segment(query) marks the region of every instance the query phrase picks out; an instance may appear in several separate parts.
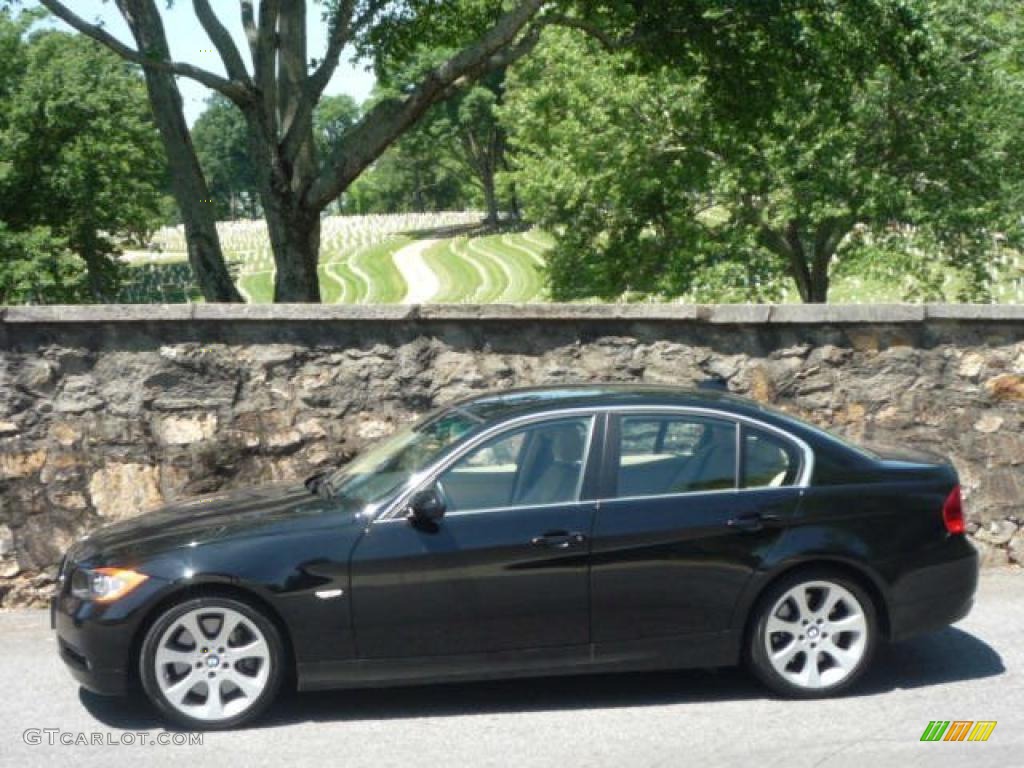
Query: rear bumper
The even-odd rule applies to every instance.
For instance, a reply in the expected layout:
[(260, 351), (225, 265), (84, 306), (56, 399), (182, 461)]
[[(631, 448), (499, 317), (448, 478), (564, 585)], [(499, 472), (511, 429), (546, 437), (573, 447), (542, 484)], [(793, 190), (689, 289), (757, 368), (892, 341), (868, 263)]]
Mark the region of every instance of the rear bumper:
[(977, 552), (965, 536), (954, 536), (916, 568), (904, 570), (903, 575), (891, 589), (889, 603), (890, 639), (901, 640), (921, 633), (943, 628), (965, 617), (972, 607), (978, 582), (979, 561)]

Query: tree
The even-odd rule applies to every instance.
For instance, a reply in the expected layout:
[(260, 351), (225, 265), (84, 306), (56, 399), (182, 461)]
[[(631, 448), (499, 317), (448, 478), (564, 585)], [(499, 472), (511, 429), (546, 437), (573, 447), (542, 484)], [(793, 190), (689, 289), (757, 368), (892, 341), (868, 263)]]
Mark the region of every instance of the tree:
[[(545, 0), (431, 2), (384, 2), (377, 0), (329, 0), (322, 5), (328, 32), (327, 50), (311, 64), (307, 44), (307, 13), (316, 3), (274, 0), (240, 0), (239, 7), (252, 61), (251, 70), (209, 0), (192, 0), (193, 10), (223, 61), (226, 77), (170, 58), (157, 0), (115, 0), (133, 35), (135, 47), (122, 43), (97, 24), (86, 21), (61, 0), (39, 0), (57, 17), (145, 70), (154, 117), (162, 135), (189, 241), (190, 259), (203, 293), (210, 300), (239, 300), (227, 274), (213, 222), (213, 208), (196, 202), (210, 196), (184, 121), (175, 76), (191, 77), (229, 99), (245, 116), (251, 165), (257, 170), (259, 190), (276, 264), (275, 300), (280, 301), (319, 301), (317, 265), (320, 236), (320, 213), (431, 107), (483, 74), (505, 65), (531, 48), (536, 40), (536, 29), (531, 24)], [(448, 45), (457, 53), (407, 86), (399, 96), (379, 101), (346, 131), (327, 157), (318, 159), (313, 124), (315, 110), (346, 46), (379, 62), (422, 44)]]
[(427, 134), (419, 130), (414, 130), (401, 137), (346, 191), (340, 201), (344, 213), (365, 214), (453, 210), (469, 208), (476, 204), (475, 190), (462, 169), (440, 161), (441, 154), (435, 141)]
[[(255, 218), (261, 215), (258, 176), (249, 158), (247, 129), (244, 115), (225, 97), (216, 94), (209, 98), (205, 109), (192, 127), (192, 138), (199, 161), (210, 189), (218, 219)], [(325, 157), (360, 116), (359, 107), (349, 95), (325, 96), (317, 106), (314, 116), (314, 128), (318, 154)]]
[[(118, 58), (74, 36), (54, 31), (37, 32), (26, 39), (27, 25), (0, 10), (0, 28), (17, 31), (18, 47), (8, 37), (3, 67), (12, 71), (0, 94), (0, 221), (5, 224), (5, 247), (7, 258), (40, 266), (40, 287), (50, 285), (58, 295), (67, 296), (58, 284), (78, 274), (69, 267), (68, 250), (84, 260), (87, 269), (89, 296), (94, 301), (110, 300), (117, 286), (119, 269), (114, 257), (124, 239), (141, 239), (156, 224), (165, 169), (160, 157), (158, 137), (149, 116), (141, 78)], [(31, 257), (31, 246), (39, 249), (38, 259)], [(20, 290), (8, 295), (28, 296)], [(30, 299), (44, 301), (42, 293)]]
[(441, 146), (452, 163), (474, 181), (482, 193), (486, 212), (486, 223), (495, 226), (499, 219), (499, 204), (497, 184), (498, 173), (508, 169), (506, 132), (497, 117), (496, 108), (500, 105), (504, 89), (504, 69), (490, 74), (470, 89), (437, 107), (438, 116), (428, 127), (427, 133)]
[(46, 227), (33, 227), (27, 231), (15, 232), (8, 229), (6, 224), (0, 221), (0, 304), (22, 304), (77, 303), (87, 298), (88, 292), (84, 262), (68, 250), (64, 238), (56, 236)]
[[(564, 33), (550, 36), (532, 60), (519, 65), (502, 118), (511, 129), (520, 169), (515, 175), (529, 215), (558, 236), (549, 266), (554, 296), (618, 296), (630, 290), (667, 296), (692, 293), (747, 300), (778, 297), (778, 276), (792, 278), (803, 301), (825, 302), (834, 265), (881, 257), (920, 264), (935, 252), (980, 284), (986, 255), (992, 252), (994, 230), (1013, 235), (1015, 203), (1020, 193), (1019, 161), (1006, 168), (1013, 137), (1021, 135), (1019, 88), (992, 68), (993, 51), (1006, 50), (993, 29), (980, 36), (985, 17), (959, 3), (920, 4), (899, 37), (851, 24), (804, 25), (802, 38), (809, 47), (802, 77), (784, 80), (739, 69), (738, 82), (748, 79), (746, 90), (729, 81), (737, 72), (694, 74), (685, 57), (679, 67), (662, 66), (667, 53), (654, 44), (641, 53), (625, 50), (609, 56), (604, 45)], [(1015, 4), (1002, 1), (1000, 13), (1019, 14)]]
[[(459, 191), (458, 179), (468, 179), (477, 189), (487, 213), (486, 223), (493, 226), (499, 221), (497, 173), (508, 168), (506, 134), (495, 113), (504, 93), (505, 68), (483, 75), (477, 82), (431, 108), (416, 127), (399, 142), (398, 153), (404, 156), (403, 168), (417, 195), (415, 207), (420, 210), (427, 209), (434, 190)], [(402, 83), (417, 76), (451, 55), (447, 49), (421, 49), (413, 61), (402, 67), (393, 67), (378, 84), (378, 98), (400, 91)]]
[(247, 148), (247, 131), (243, 115), (232, 103), (222, 96), (214, 95), (207, 102), (206, 108), (192, 127), (192, 136), (198, 160), (205, 175), (218, 219), (255, 218), (260, 213), (256, 172), (249, 160)]

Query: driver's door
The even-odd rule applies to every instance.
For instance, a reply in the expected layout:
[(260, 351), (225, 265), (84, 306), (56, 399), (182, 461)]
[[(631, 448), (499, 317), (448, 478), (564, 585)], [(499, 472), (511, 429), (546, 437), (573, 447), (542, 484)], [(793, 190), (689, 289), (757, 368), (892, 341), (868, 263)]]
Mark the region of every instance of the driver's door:
[(438, 477), (436, 485), (446, 505), (446, 513), (436, 525), (416, 525), (402, 518), (375, 522), (356, 547), (350, 564), (355, 638), (359, 656), (366, 659), (463, 654), (589, 644), (588, 553), (595, 503), (587, 499), (584, 481), (596, 417), (587, 415), (547, 419), (504, 431), (467, 451)]

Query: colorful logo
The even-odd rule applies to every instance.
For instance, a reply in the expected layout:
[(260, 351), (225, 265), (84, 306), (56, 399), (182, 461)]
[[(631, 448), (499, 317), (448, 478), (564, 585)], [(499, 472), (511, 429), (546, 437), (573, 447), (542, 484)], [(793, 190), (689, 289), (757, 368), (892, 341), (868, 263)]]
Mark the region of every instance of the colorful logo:
[(921, 737), (920, 741), (988, 741), (998, 721), (930, 721)]

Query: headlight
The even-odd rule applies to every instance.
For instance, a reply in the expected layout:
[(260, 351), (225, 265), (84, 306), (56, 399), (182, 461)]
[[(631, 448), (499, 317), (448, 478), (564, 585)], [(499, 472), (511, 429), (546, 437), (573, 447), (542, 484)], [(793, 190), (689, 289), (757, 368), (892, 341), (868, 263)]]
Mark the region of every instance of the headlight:
[(147, 579), (146, 575), (131, 570), (108, 567), (101, 567), (94, 569), (78, 569), (73, 572), (71, 580), (71, 594), (75, 597), (80, 599), (103, 603), (111, 602), (120, 598), (132, 591)]

